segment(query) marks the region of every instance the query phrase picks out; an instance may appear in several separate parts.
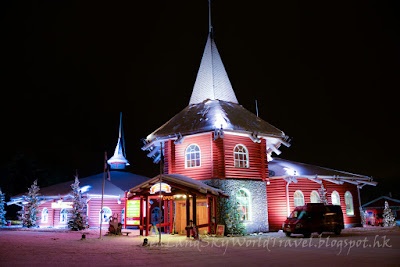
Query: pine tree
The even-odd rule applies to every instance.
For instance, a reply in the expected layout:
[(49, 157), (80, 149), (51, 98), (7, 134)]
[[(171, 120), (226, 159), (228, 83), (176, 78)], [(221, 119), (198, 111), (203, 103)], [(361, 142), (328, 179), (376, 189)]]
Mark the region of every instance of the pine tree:
[(37, 181), (36, 179), (29, 189), (28, 195), (27, 196), (23, 196), (24, 200), (24, 201), (28, 203), (24, 205), (23, 210), (19, 212), (20, 214), (20, 218), (23, 222), (23, 226), (30, 227), (36, 226), (37, 224), (38, 219), (39, 197), (39, 193), (38, 193), (40, 189), (37, 185)]
[(387, 201), (385, 201), (385, 206), (383, 214), (383, 226), (385, 227), (389, 227), (396, 226), (396, 223), (395, 218), (392, 211), (391, 210)]
[(326, 192), (327, 193), (325, 188), (324, 187), (322, 183), (321, 184), (321, 188), (318, 190), (319, 192), (320, 203), (323, 203), (324, 205), (328, 205), (328, 200), (326, 196)]
[(71, 185), (72, 189), (73, 201), (73, 210), (71, 211), (72, 215), (71, 218), (68, 223), (68, 227), (75, 231), (81, 230), (87, 228), (86, 204), (82, 196), (82, 195), (79, 184), (80, 184), (79, 180), (77, 176), (75, 176), (75, 182)]
[(227, 232), (230, 234), (239, 235), (243, 235), (247, 232), (246, 231), (245, 227), (240, 219), (240, 215), (237, 209), (237, 206), (234, 199), (223, 199), (221, 205), (221, 210), (224, 215), (223, 219), (225, 223)]
[(2, 193), (1, 188), (0, 191), (0, 225), (4, 225), (6, 224), (6, 220), (5, 215), (6, 214), (5, 207), (5, 193)]

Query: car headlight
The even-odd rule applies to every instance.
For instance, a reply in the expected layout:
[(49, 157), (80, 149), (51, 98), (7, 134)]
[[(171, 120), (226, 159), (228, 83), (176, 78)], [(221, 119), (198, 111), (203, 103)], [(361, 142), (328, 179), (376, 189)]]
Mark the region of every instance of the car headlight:
[(297, 223), (299, 224), (296, 224), (295, 228), (297, 229), (302, 228), (302, 224), (301, 223)]

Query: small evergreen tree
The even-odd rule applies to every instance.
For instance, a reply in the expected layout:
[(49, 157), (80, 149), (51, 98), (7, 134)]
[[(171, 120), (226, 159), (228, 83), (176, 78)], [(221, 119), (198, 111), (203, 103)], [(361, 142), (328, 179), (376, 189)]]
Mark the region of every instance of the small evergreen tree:
[(0, 225), (4, 225), (6, 224), (6, 220), (5, 215), (6, 214), (5, 207), (5, 194), (3, 193), (2, 192), (0, 188)]
[(326, 192), (327, 193), (325, 188), (324, 187), (322, 183), (321, 184), (321, 188), (318, 190), (319, 192), (320, 203), (323, 203), (324, 205), (328, 205), (328, 200), (326, 196)]
[(383, 214), (383, 226), (385, 227), (389, 227), (396, 226), (396, 223), (395, 218), (392, 211), (389, 206), (388, 202), (386, 200), (385, 202), (385, 206)]
[(362, 226), (366, 225), (367, 223), (366, 224), (367, 213), (368, 212), (364, 211), (360, 208), (361, 222)]
[(24, 205), (23, 210), (19, 212), (20, 214), (20, 219), (22, 220), (23, 226), (25, 226), (29, 228), (37, 225), (38, 217), (39, 197), (39, 193), (38, 193), (40, 189), (37, 185), (37, 181), (36, 179), (29, 189), (28, 195), (27, 196), (23, 196), (24, 200), (24, 201), (28, 203)]
[(81, 230), (87, 228), (86, 204), (82, 196), (82, 194), (80, 189), (78, 176), (75, 176), (75, 182), (71, 185), (72, 189), (73, 201), (73, 208), (71, 212), (72, 216), (68, 223), (68, 227), (75, 231)]
[(245, 227), (240, 219), (240, 215), (238, 211), (235, 199), (222, 199), (221, 202), (221, 214), (224, 214), (223, 219), (225, 223), (227, 232), (230, 234), (241, 235), (245, 235), (246, 231)]

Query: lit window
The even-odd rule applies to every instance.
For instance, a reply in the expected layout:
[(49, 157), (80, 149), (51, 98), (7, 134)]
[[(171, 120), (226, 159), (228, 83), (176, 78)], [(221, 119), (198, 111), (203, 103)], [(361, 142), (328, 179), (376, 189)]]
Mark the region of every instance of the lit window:
[(332, 205), (340, 205), (340, 197), (338, 192), (337, 191), (333, 191), (331, 195), (331, 199)]
[(110, 219), (110, 216), (112, 216), (112, 212), (110, 208), (106, 207), (103, 207), (103, 213), (100, 212), (100, 221), (101, 219), (103, 223), (108, 223)]
[(244, 189), (240, 189), (237, 193), (236, 197), (237, 201), (237, 208), (239, 216), (239, 219), (243, 221), (249, 221), (250, 219), (250, 205), (251, 207), (250, 199), (250, 195), (248, 191)]
[(190, 144), (186, 150), (186, 166), (187, 168), (196, 167), (200, 166), (200, 149), (198, 145), (192, 144), (191, 146)]
[(67, 211), (64, 207), (60, 212), (60, 223), (67, 223), (68, 212)]
[(354, 215), (354, 212), (353, 199), (352, 195), (348, 190), (345, 194), (346, 213), (348, 215)]
[(125, 223), (125, 209), (124, 207), (121, 213), (121, 224), (124, 225)]
[(234, 149), (234, 166), (237, 168), (247, 168), (249, 167), (248, 152), (245, 146), (238, 144)]
[(305, 202), (304, 204), (304, 197), (303, 193), (299, 190), (297, 190), (296, 192), (295, 190), (294, 197), (294, 206), (296, 207), (300, 206), (304, 206)]
[(48, 221), (48, 210), (49, 209), (45, 208), (42, 210), (41, 217), (41, 222), (43, 223), (47, 223)]
[(317, 191), (312, 191), (310, 195), (310, 202), (313, 203), (320, 203), (320, 199), (319, 195)]

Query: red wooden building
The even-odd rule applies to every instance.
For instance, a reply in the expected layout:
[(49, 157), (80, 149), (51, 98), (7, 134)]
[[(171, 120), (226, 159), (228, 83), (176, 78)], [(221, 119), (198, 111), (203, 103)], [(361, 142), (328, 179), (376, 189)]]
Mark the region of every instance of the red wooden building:
[[(214, 40), (211, 24), (210, 30), (190, 100), (188, 106), (159, 128), (147, 136), (143, 150), (149, 151), (148, 156), (154, 159), (156, 164), (164, 154), (165, 160), (164, 174), (180, 174), (202, 182), (213, 187), (223, 190), (232, 200), (248, 232), (275, 230), (280, 229), (283, 221), (294, 207), (303, 203), (321, 201), (318, 192), (322, 185), (326, 188), (329, 201), (341, 205), (345, 215), (345, 225), (350, 226), (360, 224), (359, 199), (359, 188), (367, 184), (376, 185), (370, 177), (342, 172), (319, 167), (272, 158), (272, 154), (281, 155), (280, 146), (289, 147), (288, 138), (285, 133), (263, 120), (240, 105), (235, 95)], [(219, 214), (219, 222), (223, 222), (223, 214)]]
[[(79, 179), (82, 195), (86, 203), (86, 213), (88, 220), (89, 227), (93, 228), (100, 227), (100, 220), (103, 227), (108, 227), (109, 216), (113, 215), (117, 216), (119, 221), (123, 223), (125, 218), (125, 207), (126, 193), (130, 188), (148, 180), (150, 178), (124, 171), (125, 167), (129, 164), (125, 157), (121, 136), (122, 130), (122, 122), (120, 122), (119, 136), (114, 155), (107, 161), (110, 167), (109, 175), (109, 179), (105, 179), (103, 202), (103, 214), (101, 214), (101, 204), (103, 184), (103, 173), (102, 173)], [(41, 188), (39, 192), (40, 196), (39, 217), (38, 225), (41, 227), (48, 227), (63, 228), (67, 227), (71, 214), (69, 212), (72, 208), (72, 193), (71, 195), (73, 181), (72, 181)], [(24, 193), (11, 198), (10, 202), (6, 203), (9, 205), (15, 204), (24, 207)]]

